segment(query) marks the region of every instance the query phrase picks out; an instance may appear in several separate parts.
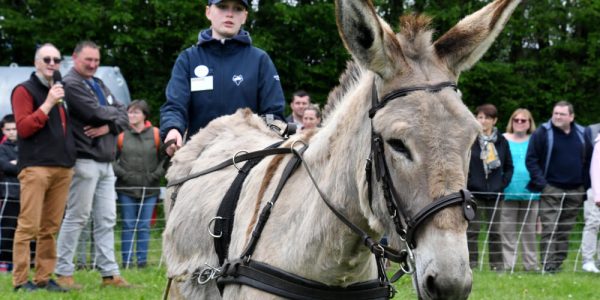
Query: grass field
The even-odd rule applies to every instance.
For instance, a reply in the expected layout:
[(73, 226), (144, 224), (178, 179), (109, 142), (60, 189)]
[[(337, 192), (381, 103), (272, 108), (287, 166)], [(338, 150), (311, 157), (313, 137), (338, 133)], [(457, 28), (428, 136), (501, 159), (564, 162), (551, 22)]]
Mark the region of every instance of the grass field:
[[(484, 264), (483, 270), (475, 270), (473, 287), (470, 299), (480, 300), (547, 299), (598, 299), (598, 286), (600, 282), (600, 274), (593, 274), (581, 272), (581, 262), (577, 260), (579, 244), (581, 237), (582, 221), (580, 217), (573, 233), (568, 257), (565, 261), (563, 271), (552, 275), (546, 274), (517, 272), (513, 274), (487, 271), (487, 257), (483, 258)], [(152, 237), (148, 257), (149, 267), (141, 270), (135, 269), (121, 270), (124, 277), (131, 283), (135, 285), (133, 289), (100, 288), (100, 274), (96, 271), (77, 271), (74, 275), (76, 281), (84, 286), (83, 290), (60, 294), (38, 291), (33, 293), (13, 292), (10, 275), (0, 275), (0, 299), (46, 299), (67, 300), (124, 299), (128, 300), (149, 299), (161, 299), (166, 283), (166, 279), (164, 265), (160, 268), (161, 244), (161, 234), (164, 222), (161, 210), (159, 212), (158, 222), (152, 230)], [(398, 292), (394, 299), (417, 299), (410, 277), (405, 276), (395, 284)], [(116, 254), (119, 259), (120, 243), (120, 223), (116, 228)], [(390, 270), (390, 277), (397, 266), (394, 264)]]
[[(597, 285), (600, 280), (600, 275), (578, 272), (566, 271), (553, 275), (542, 275), (538, 273), (528, 273), (500, 274), (488, 271), (475, 271), (473, 290), (470, 299), (491, 299), (498, 300), (507, 299), (598, 299)], [(60, 294), (41, 291), (30, 293), (16, 293), (12, 291), (10, 275), (1, 275), (0, 280), (0, 299), (125, 299), (129, 300), (148, 299), (161, 299), (166, 281), (163, 268), (150, 267), (142, 270), (123, 270), (123, 276), (137, 287), (130, 289), (100, 288), (100, 277), (97, 271), (76, 271), (75, 279), (85, 286), (83, 290)], [(394, 299), (416, 299), (416, 295), (413, 290), (411, 281), (409, 277), (405, 277), (395, 284), (399, 292)]]

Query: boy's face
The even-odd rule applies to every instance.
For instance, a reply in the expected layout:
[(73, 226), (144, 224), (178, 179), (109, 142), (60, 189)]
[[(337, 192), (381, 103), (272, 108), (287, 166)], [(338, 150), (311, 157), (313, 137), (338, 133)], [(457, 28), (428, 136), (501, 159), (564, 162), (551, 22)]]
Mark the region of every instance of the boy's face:
[(219, 3), (207, 6), (206, 9), (206, 16), (211, 22), (211, 26), (213, 38), (218, 39), (232, 38), (238, 33), (241, 27), (246, 21), (248, 12), (245, 7), (240, 1), (232, 0), (226, 0)]
[(13, 141), (13, 142), (17, 140), (17, 134), (16, 123), (10, 123), (6, 122), (2, 128), (3, 135), (4, 134), (7, 138), (8, 140)]

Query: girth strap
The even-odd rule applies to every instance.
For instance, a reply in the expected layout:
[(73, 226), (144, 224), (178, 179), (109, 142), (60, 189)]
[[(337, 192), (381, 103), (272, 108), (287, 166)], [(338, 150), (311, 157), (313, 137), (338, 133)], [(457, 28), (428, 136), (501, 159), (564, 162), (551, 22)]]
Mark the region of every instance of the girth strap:
[(217, 280), (217, 285), (221, 287), (227, 284), (239, 284), (246, 285), (279, 296), (291, 299), (310, 300), (308, 299), (326, 300), (353, 299), (362, 300), (365, 299), (389, 299), (391, 294), (390, 287), (380, 284), (379, 280), (373, 280), (352, 285), (345, 287), (330, 286), (289, 273), (264, 263), (257, 262), (252, 260), (236, 260), (223, 266), (220, 277)]
[[(235, 212), (243, 185), (247, 176), (250, 172), (259, 162), (263, 160), (265, 156), (249, 159), (239, 170), (238, 174), (222, 200), (214, 220), (214, 227), (212, 235), (214, 239), (214, 247), (219, 259), (219, 265), (223, 265), (228, 255), (228, 250), (231, 239), (231, 233), (233, 226), (235, 216)], [(282, 142), (278, 142), (266, 148), (267, 149), (272, 149), (279, 146)]]

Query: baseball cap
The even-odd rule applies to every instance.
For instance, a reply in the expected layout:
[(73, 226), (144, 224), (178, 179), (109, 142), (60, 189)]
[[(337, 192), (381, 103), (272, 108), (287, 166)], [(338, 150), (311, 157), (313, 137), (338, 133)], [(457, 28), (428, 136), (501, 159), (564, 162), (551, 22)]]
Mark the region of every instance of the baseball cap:
[[(223, 1), (224, 0), (208, 0), (208, 5), (217, 4)], [(249, 7), (248, 2), (248, 0), (237, 0), (240, 2), (247, 8)]]

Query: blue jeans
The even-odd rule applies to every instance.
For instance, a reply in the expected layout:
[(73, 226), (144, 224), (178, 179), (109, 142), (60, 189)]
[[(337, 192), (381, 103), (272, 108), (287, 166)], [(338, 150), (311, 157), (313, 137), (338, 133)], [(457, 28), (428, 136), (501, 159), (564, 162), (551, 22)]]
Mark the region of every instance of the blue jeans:
[(139, 199), (118, 193), (118, 198), (123, 220), (123, 225), (121, 238), (122, 244), (121, 252), (122, 254), (122, 262), (124, 266), (129, 266), (133, 263), (134, 249), (134, 235), (137, 234), (137, 239), (135, 247), (135, 254), (138, 264), (145, 264), (147, 261), (147, 254), (150, 237), (150, 223), (153, 211), (157, 201), (157, 196), (150, 196), (143, 199)]

